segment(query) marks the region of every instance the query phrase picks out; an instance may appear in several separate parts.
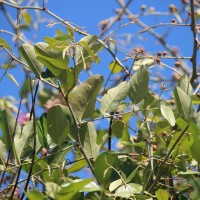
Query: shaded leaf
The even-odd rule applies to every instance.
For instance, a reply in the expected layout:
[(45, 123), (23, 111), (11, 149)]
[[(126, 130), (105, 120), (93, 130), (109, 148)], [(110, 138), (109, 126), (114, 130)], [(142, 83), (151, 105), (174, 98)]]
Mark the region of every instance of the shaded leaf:
[(37, 190), (33, 190), (27, 193), (27, 195), (28, 199), (31, 200), (36, 200), (34, 199), (41, 200), (45, 200), (46, 198), (44, 195), (44, 194)]
[(131, 100), (134, 104), (136, 104), (143, 100), (145, 97), (148, 91), (149, 76), (148, 73), (147, 69), (145, 67), (141, 66), (139, 69), (130, 80), (129, 83), (130, 83), (130, 87), (129, 96)]
[(7, 159), (6, 158), (6, 146), (0, 139), (0, 159), (2, 164), (4, 165)]
[(177, 86), (181, 88), (184, 92), (190, 96), (194, 95), (193, 94), (193, 91), (192, 86), (189, 79), (188, 78), (188, 77), (185, 73), (185, 75), (181, 77), (180, 81), (178, 82)]
[(100, 150), (99, 146), (96, 141), (97, 137), (97, 135), (95, 127), (93, 123), (92, 122), (88, 122), (81, 125), (80, 130), (80, 137), (83, 148), (86, 155), (89, 159), (91, 158), (96, 159), (96, 158), (98, 155)]
[(121, 101), (125, 99), (127, 96), (129, 92), (130, 87), (129, 83), (125, 82), (123, 82), (121, 83), (115, 87), (109, 90), (108, 91), (103, 97), (101, 101), (102, 107), (101, 105), (101, 109), (103, 113), (108, 112), (112, 112), (118, 109)]
[(73, 164), (68, 168), (67, 169), (68, 173), (73, 173), (79, 171), (85, 167), (86, 165), (87, 167), (87, 163), (86, 160), (83, 159), (83, 160), (78, 161)]
[(19, 49), (19, 51), (21, 55), (25, 60), (32, 71), (37, 77), (40, 77), (43, 70), (43, 64), (39, 62), (36, 58), (37, 56), (36, 54), (33, 46), (27, 43), (23, 43)]
[(53, 106), (48, 112), (47, 117), (47, 122), (48, 132), (53, 142), (59, 145), (64, 141), (69, 132), (70, 128), (70, 124), (68, 120), (63, 111), (63, 107), (60, 105), (55, 105), (57, 106)]
[(91, 76), (88, 80), (74, 88), (74, 89), (71, 94), (69, 99), (74, 113), (78, 121), (80, 121), (83, 119), (90, 117), (93, 113), (95, 109), (95, 105), (97, 96), (99, 92), (103, 82), (103, 76), (97, 75)]

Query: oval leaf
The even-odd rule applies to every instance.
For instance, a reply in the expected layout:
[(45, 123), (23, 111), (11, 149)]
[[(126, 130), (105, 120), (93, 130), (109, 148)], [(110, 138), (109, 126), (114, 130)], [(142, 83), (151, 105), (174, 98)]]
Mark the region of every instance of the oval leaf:
[(112, 73), (115, 74), (120, 72), (124, 69), (117, 63), (119, 62), (116, 62), (115, 60), (113, 61), (109, 64), (109, 68)]
[(171, 124), (169, 125), (174, 126), (176, 122), (173, 111), (167, 106), (163, 105), (161, 105), (161, 112), (164, 118), (168, 120), (167, 121)]

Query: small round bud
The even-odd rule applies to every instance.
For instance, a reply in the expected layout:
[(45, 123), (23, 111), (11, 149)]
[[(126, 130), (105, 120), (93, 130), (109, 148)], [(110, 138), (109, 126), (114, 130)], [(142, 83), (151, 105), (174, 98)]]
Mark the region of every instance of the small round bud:
[(182, 0), (183, 5), (184, 4), (188, 4), (189, 2), (189, 0)]
[(47, 155), (48, 153), (46, 148), (43, 147), (41, 151), (42, 155), (42, 157), (48, 156)]
[(171, 19), (173, 20), (170, 22), (175, 23), (176, 23), (176, 20), (175, 19)]
[(172, 77), (174, 81), (176, 81), (180, 80), (181, 76), (180, 78), (180, 75), (177, 74), (173, 74)]
[(150, 7), (149, 10), (150, 13), (154, 13), (155, 12), (155, 8), (154, 7)]
[(161, 61), (160, 58), (156, 58), (157, 65), (158, 63), (159, 65)]
[(138, 138), (137, 137), (133, 137), (132, 139), (134, 143), (135, 141), (135, 144), (138, 140)]
[(167, 56), (167, 52), (165, 50), (163, 53), (163, 56)]
[(196, 95), (199, 99), (200, 97), (200, 93), (197, 93)]
[(123, 115), (120, 115), (119, 118), (119, 120), (123, 120)]
[(115, 111), (116, 114), (119, 114), (120, 112), (119, 108), (118, 110)]
[(166, 136), (167, 135), (167, 131), (166, 133), (165, 131), (161, 133), (163, 135), (161, 136)]
[(173, 4), (172, 3), (169, 7), (170, 12), (173, 13), (177, 12), (178, 11), (177, 7)]
[(180, 67), (180, 62), (176, 62), (174, 63), (175, 67)]
[(156, 151), (157, 149), (157, 145), (153, 145), (153, 151)]
[(174, 105), (175, 103), (175, 101), (174, 100), (170, 100), (167, 102), (171, 105)]
[(144, 11), (146, 10), (147, 6), (143, 4), (142, 6), (141, 4), (141, 10)]
[(162, 52), (157, 52), (157, 56), (162, 56)]

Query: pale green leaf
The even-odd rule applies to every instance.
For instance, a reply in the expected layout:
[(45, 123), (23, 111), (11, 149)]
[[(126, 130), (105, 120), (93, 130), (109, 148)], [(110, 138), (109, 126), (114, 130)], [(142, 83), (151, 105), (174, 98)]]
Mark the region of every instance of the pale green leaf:
[(112, 192), (117, 189), (120, 185), (122, 185), (123, 182), (122, 179), (118, 179), (114, 181), (110, 184), (109, 189), (109, 191)]
[(87, 163), (86, 160), (83, 159), (83, 160), (78, 161), (73, 164), (68, 168), (67, 169), (68, 173), (73, 173), (79, 171), (85, 167), (86, 165), (87, 167)]
[(104, 113), (108, 112), (112, 112), (118, 109), (121, 101), (125, 99), (126, 99), (127, 96), (129, 92), (130, 87), (129, 83), (125, 82), (123, 82), (121, 83), (115, 87), (109, 90), (108, 91), (103, 97), (101, 101), (102, 106), (101, 107), (102, 112)]
[(40, 200), (45, 200), (46, 199), (44, 195), (44, 194), (37, 190), (33, 190), (27, 193), (27, 195), (28, 199), (31, 200), (37, 200), (35, 199)]
[(19, 87), (19, 85), (17, 81), (12, 74), (6, 73), (9, 78), (9, 79), (13, 81), (15, 85)]
[(183, 75), (177, 85), (179, 87), (187, 94), (190, 96), (194, 95), (193, 94), (193, 91), (192, 86), (190, 82), (190, 80), (189, 80), (187, 75), (184, 75), (184, 77)]
[(4, 165), (7, 159), (6, 158), (6, 146), (0, 139), (0, 159), (2, 164)]
[(9, 46), (11, 45), (7, 45), (9, 44), (4, 40), (6, 39), (0, 38), (0, 46), (3, 46), (4, 48), (12, 50), (13, 49)]
[(153, 67), (156, 63), (155, 60), (148, 58), (144, 58), (146, 59), (140, 59), (134, 62), (132, 69), (134, 70), (138, 70), (141, 66), (143, 66), (147, 68)]
[(194, 109), (192, 103), (192, 97), (190, 96), (179, 87), (176, 87), (174, 90), (174, 97), (177, 107), (178, 111), (180, 116), (184, 118), (183, 119), (187, 120), (193, 117), (194, 111)]
[(163, 105), (161, 105), (160, 110), (161, 108), (161, 112), (164, 118), (168, 120), (167, 121), (171, 124), (169, 125), (174, 126), (176, 122), (173, 111), (170, 109), (170, 107)]

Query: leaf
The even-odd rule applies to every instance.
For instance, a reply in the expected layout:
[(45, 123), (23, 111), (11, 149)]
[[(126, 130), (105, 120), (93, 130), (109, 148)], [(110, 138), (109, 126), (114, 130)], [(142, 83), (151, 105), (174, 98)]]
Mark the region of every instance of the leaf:
[[(51, 50), (47, 50), (45, 49), (49, 46), (48, 44), (43, 42), (38, 42), (34, 47), (35, 51), (37, 55), (37, 60), (38, 60), (42, 63), (51, 71), (54, 76), (59, 76), (62, 71), (62, 69), (66, 69), (69, 62), (69, 61), (66, 55), (65, 59), (62, 58), (62, 52), (60, 51)], [(61, 63), (62, 68), (61, 69), (58, 65)], [(64, 64), (64, 68), (63, 66)]]
[(191, 123), (189, 127), (189, 130), (187, 131), (191, 132), (194, 140), (192, 145), (191, 146), (190, 150), (193, 157), (199, 164), (200, 162), (200, 155), (199, 151), (200, 137), (200, 130), (197, 125), (198, 124)]
[(134, 104), (136, 104), (143, 100), (145, 97), (148, 91), (149, 76), (148, 73), (147, 69), (145, 67), (141, 66), (139, 69), (130, 80), (129, 83), (130, 83), (130, 87), (129, 96), (131, 100)]
[(181, 77), (180, 81), (178, 82), (177, 86), (181, 88), (184, 92), (190, 96), (194, 95), (193, 94), (193, 91), (192, 86), (189, 79), (188, 78), (188, 77), (185, 73), (185, 75)]
[(167, 106), (163, 105), (161, 105), (160, 110), (161, 108), (161, 112), (164, 118), (168, 120), (167, 121), (171, 124), (169, 125), (174, 126), (176, 122), (173, 111)]
[(127, 96), (129, 92), (130, 87), (129, 83), (125, 82), (123, 82), (121, 83), (115, 87), (109, 90), (108, 91), (103, 97), (101, 101), (102, 106), (101, 107), (101, 111), (104, 113), (108, 112), (112, 112), (118, 109), (121, 101), (125, 99), (126, 99)]
[(163, 121), (159, 121), (156, 125), (156, 131), (155, 129), (156, 133), (160, 133), (168, 130), (172, 127), (171, 126), (167, 120), (161, 120)]
[(109, 189), (109, 191), (112, 192), (118, 188), (123, 182), (122, 183), (122, 179), (119, 179), (114, 181), (110, 184)]
[(34, 132), (33, 123), (33, 121), (29, 121), (22, 129), (21, 133), (17, 133), (14, 138), (14, 140), (16, 152), (19, 158), (22, 158), (24, 152), (25, 153), (26, 153), (25, 150), (26, 147), (30, 144)]
[[(105, 188), (109, 187), (110, 183), (113, 181), (112, 178), (115, 172), (115, 171), (108, 166), (108, 164), (115, 168), (119, 165), (119, 161), (117, 155), (112, 152), (105, 152), (101, 154), (96, 158), (96, 159), (94, 163), (94, 173), (95, 177), (99, 184), (102, 184), (104, 187)], [(118, 174), (117, 177), (119, 177)], [(106, 172), (108, 173), (105, 173)]]
[(192, 103), (192, 97), (186, 94), (180, 87), (176, 87), (174, 90), (174, 97), (177, 107), (178, 111), (180, 116), (184, 118), (183, 119), (187, 120), (193, 117), (194, 111), (194, 109)]
[(146, 59), (140, 59), (134, 62), (134, 64), (132, 68), (133, 70), (137, 70), (142, 66), (146, 67), (147, 68), (152, 67), (156, 64), (155, 60), (148, 58), (144, 58)]
[(9, 44), (4, 40), (6, 39), (0, 38), (0, 46), (3, 46), (4, 48), (12, 50), (13, 49), (9, 46), (11, 45), (7, 45)]
[(33, 190), (27, 193), (27, 195), (28, 199), (31, 200), (36, 200), (34, 199), (41, 200), (45, 200), (46, 198), (44, 195), (44, 194), (37, 190)]
[(48, 112), (47, 117), (47, 122), (48, 132), (53, 142), (59, 145), (63, 144), (62, 143), (65, 139), (69, 132), (70, 128), (70, 124), (68, 120), (63, 111), (64, 107), (63, 107), (60, 105), (55, 105), (57, 106), (53, 106)]
[(9, 78), (9, 79), (13, 81), (15, 85), (19, 87), (19, 84), (18, 83), (12, 74), (6, 73)]
[(131, 198), (129, 197), (134, 196), (134, 194), (140, 194), (142, 191), (142, 186), (138, 184), (134, 183), (131, 183), (124, 185), (118, 188), (115, 192), (114, 196), (117, 196), (125, 198)]
[(87, 163), (86, 160), (82, 160), (78, 161), (73, 164), (67, 169), (68, 173), (73, 173), (79, 171), (85, 167), (86, 165), (87, 167)]
[[(14, 129), (16, 121), (12, 113), (10, 112), (12, 111), (6, 110), (2, 110), (0, 114), (1, 114), (0, 119), (0, 123), (2, 131), (2, 141), (6, 146), (6, 150), (10, 150), (8, 149), (10, 148), (12, 143), (13, 143), (13, 139)], [(15, 132), (15, 134), (21, 131), (20, 130), (19, 126), (18, 125)]]
[(118, 139), (122, 139), (122, 141), (130, 141), (130, 137), (127, 131), (127, 125), (123, 122), (119, 120), (114, 120), (111, 127), (112, 128), (112, 132)]
[(99, 154), (100, 148), (98, 144), (97, 146), (96, 138), (97, 140), (97, 135), (95, 127), (93, 123), (92, 122), (88, 122), (81, 125), (80, 130), (80, 137), (82, 146), (85, 153), (88, 159), (96, 159), (96, 158)]
[(137, 168), (135, 168), (127, 178), (126, 181), (126, 183), (130, 182), (135, 176), (137, 173), (139, 169), (139, 165)]
[(70, 199), (75, 199), (74, 196), (78, 193), (79, 193), (81, 189), (84, 189), (82, 188), (93, 180), (92, 178), (88, 179), (82, 180), (75, 182), (74, 182), (65, 187), (64, 187), (57, 193), (56, 198), (57, 200)]
[(47, 121), (46, 116), (47, 118), (47, 113), (43, 113), (41, 117), (37, 120), (37, 127), (36, 125), (38, 138), (40, 142), (40, 143), (42, 146), (43, 147), (48, 148), (47, 135), (48, 130), (47, 129)]
[(89, 117), (92, 115), (95, 109), (95, 105), (97, 96), (102, 85), (104, 78), (103, 80), (103, 76), (97, 75), (91, 76), (88, 80), (74, 88), (74, 89), (70, 95), (69, 100), (70, 100), (73, 111), (78, 121), (80, 121)]
[(51, 198), (56, 199), (57, 192), (58, 193), (61, 189), (61, 187), (55, 183), (53, 182), (46, 182), (46, 189), (45, 187), (46, 191), (46, 195), (47, 195)]
[(6, 146), (0, 139), (0, 159), (2, 164), (4, 165), (7, 159), (6, 158)]
[(120, 72), (124, 69), (121, 67), (121, 64), (120, 66), (118, 62), (114, 60), (115, 61), (113, 61), (109, 64), (109, 68), (112, 73), (115, 74)]
[(37, 77), (41, 77), (41, 74), (43, 70), (43, 64), (39, 62), (36, 58), (37, 56), (36, 54), (33, 46), (27, 43), (23, 43), (19, 49), (19, 52), (23, 58), (24, 58), (31, 70), (36, 76)]
[(167, 191), (162, 189), (158, 189), (155, 193), (155, 197), (156, 196), (158, 200), (168, 200), (169, 199), (169, 195)]

